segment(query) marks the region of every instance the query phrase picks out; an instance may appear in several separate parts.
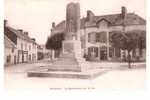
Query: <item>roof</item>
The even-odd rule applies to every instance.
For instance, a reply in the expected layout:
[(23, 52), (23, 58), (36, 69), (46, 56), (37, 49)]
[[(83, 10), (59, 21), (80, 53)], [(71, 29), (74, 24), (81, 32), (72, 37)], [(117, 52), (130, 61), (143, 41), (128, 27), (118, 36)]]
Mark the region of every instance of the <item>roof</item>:
[(6, 48), (16, 48), (16, 46), (5, 34), (4, 36), (4, 44)]
[[(121, 14), (113, 14), (98, 16), (94, 16), (93, 21), (91, 22), (87, 22), (86, 19), (87, 18), (84, 18), (80, 19), (81, 25), (80, 23), (80, 28), (83, 29), (85, 25), (85, 21), (87, 23), (91, 26), (96, 26), (97, 22), (103, 19), (108, 20), (106, 21), (110, 22), (110, 26), (122, 25), (124, 20), (124, 24), (127, 25), (145, 25), (146, 23), (146, 21), (142, 18), (134, 13), (127, 13), (125, 20), (122, 19)], [(56, 26), (53, 30), (56, 31), (58, 30), (63, 31), (65, 30), (65, 20), (64, 20), (57, 25)]]
[(7, 26), (7, 29), (14, 33), (15, 35), (16, 33), (16, 36), (20, 38), (29, 42), (31, 42), (35, 43), (35, 41), (33, 40), (28, 36), (24, 34), (24, 33), (17, 30), (11, 27)]

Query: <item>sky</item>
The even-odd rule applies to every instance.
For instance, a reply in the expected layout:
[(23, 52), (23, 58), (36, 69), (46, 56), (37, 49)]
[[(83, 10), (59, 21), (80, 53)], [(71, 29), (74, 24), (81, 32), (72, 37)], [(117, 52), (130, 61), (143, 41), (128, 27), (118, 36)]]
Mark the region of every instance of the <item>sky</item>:
[(146, 0), (5, 0), (4, 3), (4, 18), (8, 20), (8, 25), (16, 29), (22, 29), (25, 31), (29, 32), (29, 36), (35, 38), (37, 43), (40, 44), (45, 44), (47, 40), (48, 36), (50, 36), (51, 25), (53, 21), (54, 22), (57, 24), (63, 20), (65, 20), (66, 12), (66, 5), (70, 2), (78, 2), (80, 3), (81, 17), (85, 17), (86, 16), (86, 12), (87, 10), (91, 10), (95, 15), (102, 15), (120, 13), (121, 11), (121, 6), (125, 6), (127, 9), (127, 11), (132, 13), (133, 12), (146, 19)]

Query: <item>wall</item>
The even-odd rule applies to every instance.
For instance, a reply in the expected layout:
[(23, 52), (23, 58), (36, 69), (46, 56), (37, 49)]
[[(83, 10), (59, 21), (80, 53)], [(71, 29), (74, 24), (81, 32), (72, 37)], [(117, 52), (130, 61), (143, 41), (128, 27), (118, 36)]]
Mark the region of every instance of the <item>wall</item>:
[[(16, 56), (16, 58), (17, 61), (17, 56), (16, 55), (18, 54), (16, 54), (17, 52), (15, 48), (13, 53), (12, 50), (12, 48), (9, 48), (5, 47), (4, 54), (5, 52), (4, 59), (4, 61), (5, 59), (4, 64), (7, 65), (15, 64), (14, 60), (14, 56)], [(7, 56), (11, 56), (10, 62), (8, 64), (7, 61)]]

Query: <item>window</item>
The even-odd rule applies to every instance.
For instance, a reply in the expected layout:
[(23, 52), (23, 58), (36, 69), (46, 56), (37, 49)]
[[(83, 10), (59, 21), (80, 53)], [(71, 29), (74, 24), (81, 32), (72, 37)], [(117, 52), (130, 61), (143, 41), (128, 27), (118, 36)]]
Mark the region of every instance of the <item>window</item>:
[(12, 53), (14, 53), (14, 48), (12, 48)]
[(91, 56), (94, 57), (98, 57), (98, 48), (96, 47), (91, 47), (89, 48), (88, 49), (88, 54), (91, 58)]
[(9, 63), (11, 62), (11, 56), (9, 54), (6, 59), (6, 62)]
[(99, 41), (102, 43), (106, 43), (107, 41), (107, 33), (105, 32), (101, 32), (98, 34), (100, 34), (99, 38), (100, 36)]
[(100, 33), (96, 33), (96, 42), (100, 42)]
[(99, 48), (95, 47), (94, 48), (95, 57), (98, 57), (98, 49)]
[(116, 56), (115, 54), (116, 57), (120, 57), (120, 49), (119, 48), (115, 48), (115, 52)]
[(23, 43), (21, 43), (21, 50), (23, 50)]
[(90, 48), (92, 47), (88, 48), (88, 55), (91, 56), (92, 48)]
[[(101, 33), (96, 33), (94, 34), (94, 38), (92, 37), (94, 41), (97, 42), (106, 43), (107, 41), (107, 33), (105, 32), (99, 32)], [(94, 40), (94, 39), (95, 39), (96, 40)]]
[(101, 48), (100, 46), (100, 59), (103, 60), (107, 60), (107, 55), (108, 55), (107, 51), (107, 47), (106, 46), (102, 46)]
[(109, 49), (109, 57), (113, 57), (114, 50), (111, 46)]
[(106, 43), (107, 41), (107, 32), (100, 32), (98, 33), (89, 33), (88, 36), (88, 42), (94, 43), (97, 42)]

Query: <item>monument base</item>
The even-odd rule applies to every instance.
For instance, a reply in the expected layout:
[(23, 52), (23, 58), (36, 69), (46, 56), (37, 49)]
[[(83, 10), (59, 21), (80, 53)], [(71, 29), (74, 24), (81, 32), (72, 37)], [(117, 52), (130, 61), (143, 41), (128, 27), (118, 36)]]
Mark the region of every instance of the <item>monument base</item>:
[(48, 69), (45, 65), (45, 67), (41, 67), (28, 71), (27, 76), (30, 77), (43, 77), (58, 78), (64, 78), (79, 79), (93, 79), (100, 75), (101, 75), (107, 72), (107, 70), (97, 69), (92, 69), (87, 71), (81, 72), (63, 71), (48, 71)]

